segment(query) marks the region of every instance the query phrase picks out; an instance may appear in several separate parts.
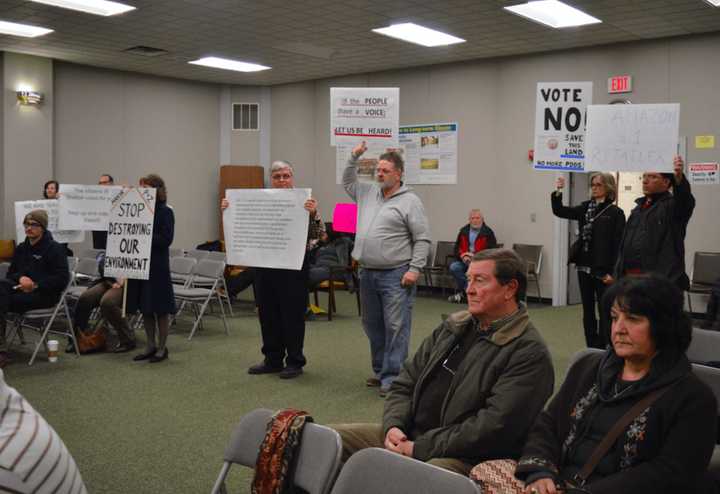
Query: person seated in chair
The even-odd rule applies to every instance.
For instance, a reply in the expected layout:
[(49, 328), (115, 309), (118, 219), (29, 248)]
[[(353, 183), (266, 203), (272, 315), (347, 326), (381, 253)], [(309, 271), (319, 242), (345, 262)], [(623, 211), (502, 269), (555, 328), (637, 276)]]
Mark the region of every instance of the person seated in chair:
[(496, 248), (497, 244), (496, 238), (492, 229), (485, 224), (482, 212), (478, 209), (472, 209), (469, 214), (469, 223), (464, 226), (459, 232), (454, 247), (454, 256), (456, 260), (450, 264), (449, 270), (455, 281), (457, 289), (456, 293), (448, 298), (448, 301), (454, 303), (462, 303), (466, 301), (465, 291), (467, 284), (466, 272), (474, 254), (484, 249)]
[(23, 313), (31, 310), (51, 307), (56, 304), (69, 281), (68, 265), (64, 247), (53, 239), (51, 233), (47, 231), (48, 215), (46, 211), (37, 209), (27, 214), (23, 221), (26, 238), (16, 249), (5, 280), (0, 280), (0, 369), (10, 362), (6, 340), (6, 316), (8, 312)]
[[(350, 253), (353, 247), (353, 239), (329, 228), (326, 235), (323, 240), (324, 244), (316, 250), (310, 265), (308, 275), (308, 289), (312, 291), (321, 283), (330, 279), (331, 267), (336, 266), (345, 267), (350, 265)], [(353, 280), (351, 275), (348, 271), (342, 272), (338, 271), (334, 273), (334, 281), (340, 281), (345, 282), (347, 287), (351, 291), (355, 289)]]
[(398, 377), (393, 381), (386, 399), (382, 424), (348, 424), (334, 426), (343, 440), (343, 461), (362, 448), (378, 447), (462, 474), (468, 474), (474, 463), (484, 459), (503, 458), (518, 458), (530, 427), (553, 391), (554, 373), (549, 351), (539, 332), (535, 329), (521, 300), (527, 284), (525, 263), (510, 249), (490, 249), (475, 254), (468, 269), (468, 310), (453, 313), (423, 342), (415, 355), (406, 361)]

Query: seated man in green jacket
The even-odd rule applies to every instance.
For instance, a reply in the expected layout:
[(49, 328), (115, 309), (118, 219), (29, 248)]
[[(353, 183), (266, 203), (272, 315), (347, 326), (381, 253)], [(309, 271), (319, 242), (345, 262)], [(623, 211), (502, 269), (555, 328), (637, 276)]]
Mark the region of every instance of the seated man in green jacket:
[(527, 284), (525, 263), (511, 250), (490, 249), (475, 253), (468, 270), (468, 310), (454, 313), (423, 342), (415, 355), (406, 361), (386, 400), (382, 424), (346, 424), (334, 426), (343, 439), (343, 461), (362, 448), (379, 447), (462, 474), (467, 474), (475, 463), (490, 459), (519, 457), (529, 429), (553, 391), (554, 375), (550, 354), (542, 338), (529, 319), (525, 306), (520, 302)]

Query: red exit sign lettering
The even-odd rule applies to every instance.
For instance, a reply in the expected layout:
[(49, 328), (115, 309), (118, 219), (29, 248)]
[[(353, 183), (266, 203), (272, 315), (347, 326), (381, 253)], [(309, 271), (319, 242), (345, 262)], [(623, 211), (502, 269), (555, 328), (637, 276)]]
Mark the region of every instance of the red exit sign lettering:
[(627, 93), (632, 92), (632, 76), (628, 75), (621, 76), (616, 76), (608, 78), (608, 94), (623, 93)]

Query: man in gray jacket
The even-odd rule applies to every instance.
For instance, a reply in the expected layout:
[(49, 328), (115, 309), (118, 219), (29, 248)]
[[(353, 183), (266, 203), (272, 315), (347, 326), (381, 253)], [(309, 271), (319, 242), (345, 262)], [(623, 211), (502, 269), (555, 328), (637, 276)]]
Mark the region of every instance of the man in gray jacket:
[(360, 288), (363, 326), (370, 342), (373, 376), (366, 380), (367, 386), (380, 386), (380, 396), (385, 396), (408, 354), (412, 307), (415, 296), (417, 279), (426, 262), (431, 243), (428, 223), (421, 201), (401, 180), (404, 168), (402, 157), (397, 152), (388, 152), (380, 156), (376, 169), (376, 183), (365, 183), (358, 181), (357, 168), (358, 159), (367, 149), (364, 141), (354, 148), (343, 175), (343, 184), (347, 194), (358, 204), (358, 219), (355, 244), (352, 255), (360, 264)]
[(518, 458), (529, 430), (553, 390), (554, 375), (550, 354), (539, 332), (535, 329), (521, 300), (527, 285), (525, 263), (510, 249), (488, 249), (475, 254), (468, 269), (468, 310), (454, 313), (425, 339), (414, 356), (406, 361), (400, 374), (391, 387), (384, 409), (382, 424), (347, 424), (335, 426), (343, 441), (343, 461), (362, 448), (379, 447), (465, 475), (480, 461), (502, 458)]

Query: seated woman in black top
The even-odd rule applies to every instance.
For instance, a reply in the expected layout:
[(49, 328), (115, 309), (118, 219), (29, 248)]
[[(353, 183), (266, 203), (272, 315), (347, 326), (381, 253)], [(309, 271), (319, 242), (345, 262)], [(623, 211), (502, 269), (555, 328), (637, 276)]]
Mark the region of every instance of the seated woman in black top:
[[(610, 325), (608, 308), (600, 307), (600, 302), (607, 285), (613, 282), (612, 274), (618, 255), (620, 242), (625, 225), (625, 217), (623, 211), (614, 204), (616, 196), (616, 183), (613, 175), (606, 173), (595, 173), (590, 176), (591, 185), (590, 200), (583, 202), (578, 206), (567, 207), (562, 204), (562, 193), (565, 183), (563, 178), (558, 178), (556, 190), (550, 195), (553, 214), (557, 217), (579, 221), (579, 237), (572, 250), (569, 261), (576, 264), (583, 308), (583, 323), (587, 347), (605, 348), (608, 343)], [(598, 306), (600, 326), (596, 315), (596, 302)]]
[[(591, 354), (577, 361), (571, 368), (560, 390), (537, 419), (530, 433), (514, 475), (526, 483), (525, 493), (553, 494), (568, 480), (583, 484), (581, 492), (596, 494), (691, 493), (707, 492), (711, 486), (706, 471), (716, 442), (717, 404), (712, 391), (694, 375), (685, 353), (691, 339), (691, 323), (683, 311), (683, 295), (668, 279), (655, 275), (625, 278), (611, 287), (606, 294), (612, 301), (612, 347), (605, 352)], [(622, 416), (640, 401), (659, 390), (655, 402), (641, 406), (632, 420), (611, 444), (584, 482), (576, 477), (589, 460), (596, 448)]]

